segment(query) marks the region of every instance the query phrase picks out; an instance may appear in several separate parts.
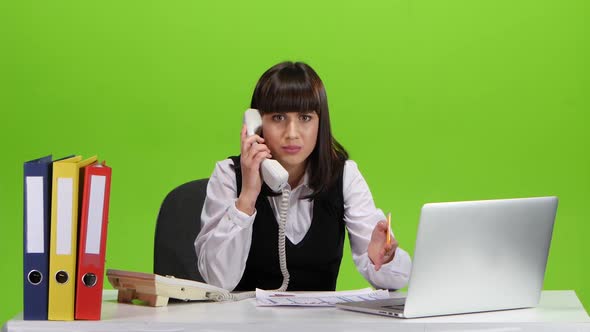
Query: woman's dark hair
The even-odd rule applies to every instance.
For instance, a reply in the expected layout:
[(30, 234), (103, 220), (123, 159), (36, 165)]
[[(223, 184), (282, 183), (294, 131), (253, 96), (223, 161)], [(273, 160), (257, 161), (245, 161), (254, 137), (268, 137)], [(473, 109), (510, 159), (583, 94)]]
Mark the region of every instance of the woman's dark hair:
[(282, 62), (268, 69), (260, 78), (255, 88), (251, 103), (251, 107), (259, 110), (261, 114), (269, 113), (302, 112), (315, 111), (319, 118), (318, 135), (316, 145), (309, 158), (308, 168), (309, 172), (309, 185), (314, 192), (304, 198), (312, 199), (325, 192), (334, 185), (343, 169), (345, 162), (348, 158), (348, 153), (340, 143), (332, 136), (326, 91), (321, 80), (315, 71), (307, 64), (300, 62)]

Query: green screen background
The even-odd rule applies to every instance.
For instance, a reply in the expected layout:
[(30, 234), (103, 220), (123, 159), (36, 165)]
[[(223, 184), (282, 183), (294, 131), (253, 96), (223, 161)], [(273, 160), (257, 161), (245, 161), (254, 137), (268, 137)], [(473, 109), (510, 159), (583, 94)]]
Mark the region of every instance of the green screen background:
[[(249, 105), (255, 82), (266, 69), (283, 60), (304, 60), (317, 70), (327, 89), (334, 133), (359, 165), (380, 208), (393, 213), (393, 228), (402, 247), (413, 253), (420, 207), (426, 202), (554, 195), (560, 198), (544, 289), (574, 289), (588, 310), (590, 306), (589, 248), (590, 144), (589, 93), (590, 83), (589, 2), (582, 0), (516, 0), (484, 1), (458, 0), (396, 0), (327, 2), (304, 0), (294, 2), (260, 1), (98, 1), (5, 1), (0, 4), (0, 96), (2, 161), (0, 165), (1, 283), (0, 323), (22, 311), (22, 162), (51, 153), (57, 158), (73, 153), (88, 156), (96, 154), (114, 168), (106, 267), (151, 272), (154, 232), (159, 205), (169, 191), (184, 182), (210, 176), (216, 161), (238, 153), (242, 113)], [(339, 290), (368, 286), (355, 269), (347, 247), (338, 283)]]

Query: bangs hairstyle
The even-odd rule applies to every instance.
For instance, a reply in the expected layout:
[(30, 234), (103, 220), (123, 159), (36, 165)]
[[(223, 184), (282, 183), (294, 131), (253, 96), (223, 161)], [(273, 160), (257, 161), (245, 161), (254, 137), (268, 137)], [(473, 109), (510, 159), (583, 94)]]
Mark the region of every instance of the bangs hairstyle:
[(256, 86), (252, 97), (251, 108), (259, 109), (260, 114), (294, 112), (306, 113), (314, 112), (318, 115), (319, 121), (318, 135), (316, 145), (308, 159), (307, 169), (309, 173), (309, 185), (314, 192), (304, 198), (312, 199), (325, 192), (335, 184), (348, 158), (348, 154), (342, 145), (336, 141), (332, 135), (328, 107), (327, 96), (323, 83), (315, 71), (307, 64), (300, 62), (282, 62), (268, 69), (261, 77)]

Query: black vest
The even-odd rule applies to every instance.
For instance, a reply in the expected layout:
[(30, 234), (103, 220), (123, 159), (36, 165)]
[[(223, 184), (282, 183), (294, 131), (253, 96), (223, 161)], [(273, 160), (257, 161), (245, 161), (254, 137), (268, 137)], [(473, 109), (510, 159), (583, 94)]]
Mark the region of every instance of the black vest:
[[(290, 276), (288, 290), (292, 291), (303, 290), (335, 290), (336, 282), (343, 253), (343, 244), (345, 236), (342, 170), (337, 181), (332, 188), (315, 198), (313, 209), (312, 223), (304, 238), (296, 245), (286, 238), (286, 250), (287, 266)], [(253, 290), (257, 288), (264, 289), (276, 289), (281, 286), (283, 278), (279, 267), (278, 246), (278, 224), (268, 200), (270, 191), (265, 184), (257, 200), (255, 206), (257, 214), (253, 224), (252, 240), (243, 276), (239, 283), (234, 290), (239, 291)], [(230, 157), (233, 161), (236, 175), (237, 193), (239, 197), (242, 181), (239, 157)]]

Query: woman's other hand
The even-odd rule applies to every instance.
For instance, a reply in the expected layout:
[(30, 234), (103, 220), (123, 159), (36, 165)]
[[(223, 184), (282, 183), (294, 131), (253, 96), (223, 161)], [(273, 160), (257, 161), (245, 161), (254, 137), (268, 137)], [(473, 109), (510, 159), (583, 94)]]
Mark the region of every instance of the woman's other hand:
[(372, 233), (370, 242), (368, 246), (368, 255), (371, 261), (374, 264), (376, 272), (380, 269), (382, 265), (391, 262), (394, 257), (398, 244), (397, 240), (392, 235), (390, 238), (390, 244), (387, 243), (387, 233), (390, 232), (387, 222), (384, 220), (377, 223)]

